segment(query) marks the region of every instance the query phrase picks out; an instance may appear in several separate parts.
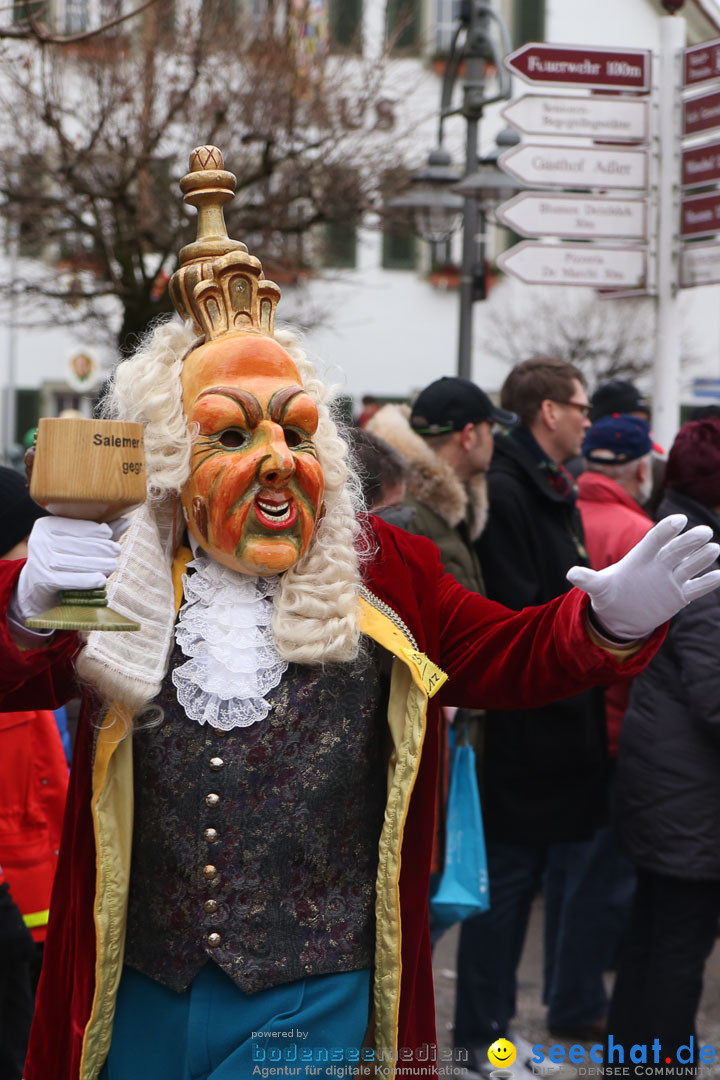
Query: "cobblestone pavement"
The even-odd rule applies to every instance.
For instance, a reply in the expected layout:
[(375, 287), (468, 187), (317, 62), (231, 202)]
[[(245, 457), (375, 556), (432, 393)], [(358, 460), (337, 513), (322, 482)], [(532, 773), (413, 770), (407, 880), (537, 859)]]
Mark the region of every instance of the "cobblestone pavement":
[[(519, 972), (519, 995), (518, 1014), (514, 1023), (515, 1030), (532, 1044), (548, 1044), (549, 1037), (545, 1024), (545, 1009), (541, 1002), (542, 982), (542, 902), (539, 898), (534, 904), (531, 921)], [(452, 1023), (454, 1007), (457, 927), (445, 934), (436, 947), (434, 956), (438, 1041), (439, 1050), (452, 1048)], [(720, 1057), (720, 941), (715, 948), (706, 968), (704, 991), (698, 1019), (699, 1044), (713, 1046)], [(704, 1067), (702, 1075), (706, 1080), (720, 1080), (720, 1060), (713, 1065)], [(552, 1043), (560, 1042), (568, 1048), (571, 1042), (552, 1037)], [(612, 976), (608, 975), (608, 990), (612, 983)]]

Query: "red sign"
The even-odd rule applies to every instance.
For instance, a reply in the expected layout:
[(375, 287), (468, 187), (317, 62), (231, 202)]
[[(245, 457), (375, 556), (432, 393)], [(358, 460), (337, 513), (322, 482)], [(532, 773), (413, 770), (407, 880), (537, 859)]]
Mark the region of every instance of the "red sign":
[(712, 235), (720, 231), (720, 193), (690, 196), (681, 201), (681, 235), (686, 236), (693, 236)]
[(684, 86), (690, 86), (714, 80), (720, 79), (720, 38), (704, 42), (686, 49), (684, 53)]
[(702, 186), (713, 183), (720, 180), (720, 141), (683, 150), (682, 156), (682, 184), (685, 188)]
[(528, 82), (561, 85), (577, 85), (596, 88), (648, 91), (650, 86), (651, 53), (646, 50), (628, 50), (575, 45), (559, 46), (540, 43), (527, 43), (507, 56), (504, 61), (507, 67)]
[(720, 127), (720, 90), (686, 100), (683, 105), (683, 126), (682, 131), (683, 135), (689, 135), (714, 129)]

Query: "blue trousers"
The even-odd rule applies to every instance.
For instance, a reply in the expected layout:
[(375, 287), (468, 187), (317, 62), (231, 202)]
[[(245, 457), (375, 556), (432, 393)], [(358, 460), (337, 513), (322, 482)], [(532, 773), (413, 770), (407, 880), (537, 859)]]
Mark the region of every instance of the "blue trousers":
[(284, 1076), (337, 1076), (337, 1056), (333, 1072), (324, 1070), (319, 1057), (310, 1065), (301, 1064), (300, 1050), (361, 1047), (367, 1029), (370, 1004), (370, 974), (369, 970), (308, 978), (246, 996), (214, 963), (207, 963), (187, 991), (179, 995), (126, 966), (120, 984), (110, 1052), (99, 1080), (248, 1080), (256, 1067), (282, 1068)]
[(487, 844), (491, 910), (462, 924), (457, 965), (458, 975), (454, 1037), (456, 1047), (480, 1048), (506, 1035), (516, 1009), (517, 975), (533, 898), (540, 885), (544, 885), (545, 911), (544, 958), (544, 1000), (548, 1007), (549, 1027), (576, 1026), (604, 1017), (608, 1005), (602, 974), (613, 962), (629, 911), (634, 884), (632, 867), (617, 850), (612, 830), (603, 827), (589, 842), (542, 845)]

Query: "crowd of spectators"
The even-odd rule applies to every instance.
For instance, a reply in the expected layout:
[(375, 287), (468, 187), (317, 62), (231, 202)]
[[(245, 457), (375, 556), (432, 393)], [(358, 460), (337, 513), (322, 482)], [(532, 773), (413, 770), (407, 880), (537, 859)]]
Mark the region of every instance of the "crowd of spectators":
[[(651, 1044), (657, 1036), (672, 1055), (679, 1045), (697, 1046), (695, 1019), (702, 988), (704, 966), (715, 940), (720, 912), (720, 728), (717, 654), (720, 643), (720, 596), (712, 593), (674, 617), (661, 652), (641, 676), (543, 707), (519, 712), (477, 712), (472, 715), (488, 860), (492, 909), (461, 924), (453, 1044), (468, 1053), (472, 1071), (488, 1076), (487, 1047), (500, 1037), (513, 1039), (519, 1054), (512, 1070), (517, 1080), (533, 1072), (529, 1045), (514, 1030), (518, 969), (533, 899), (541, 890), (544, 902), (544, 998), (550, 1035), (577, 1041)], [(635, 384), (616, 378), (598, 387), (590, 398), (580, 369), (545, 356), (516, 365), (504, 383), (497, 407), (475, 383), (446, 377), (423, 389), (411, 407), (390, 405), (379, 408), (353, 436), (357, 463), (366, 483), (368, 508), (403, 529), (435, 540), (446, 566), (464, 585), (514, 609), (544, 603), (571, 588), (565, 574), (575, 565), (600, 570), (622, 559), (659, 519), (682, 512), (691, 526), (706, 523), (720, 539), (720, 408), (703, 409), (682, 427), (667, 457), (652, 439), (650, 404)], [(609, 1002), (604, 974), (618, 967), (614, 993)], [(438, 805), (439, 837), (442, 833), (442, 799)], [(653, 1066), (631, 1066), (648, 1076)]]

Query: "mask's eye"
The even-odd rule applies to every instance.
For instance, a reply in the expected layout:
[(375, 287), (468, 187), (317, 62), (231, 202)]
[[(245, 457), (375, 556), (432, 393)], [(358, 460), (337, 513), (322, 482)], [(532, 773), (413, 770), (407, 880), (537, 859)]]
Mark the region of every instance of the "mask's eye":
[(222, 446), (230, 449), (239, 448), (245, 445), (249, 440), (249, 435), (245, 432), (239, 429), (228, 429), (220, 434), (219, 441)]
[(297, 430), (292, 428), (284, 428), (284, 435), (287, 446), (292, 449), (297, 447), (307, 440), (307, 437)]

